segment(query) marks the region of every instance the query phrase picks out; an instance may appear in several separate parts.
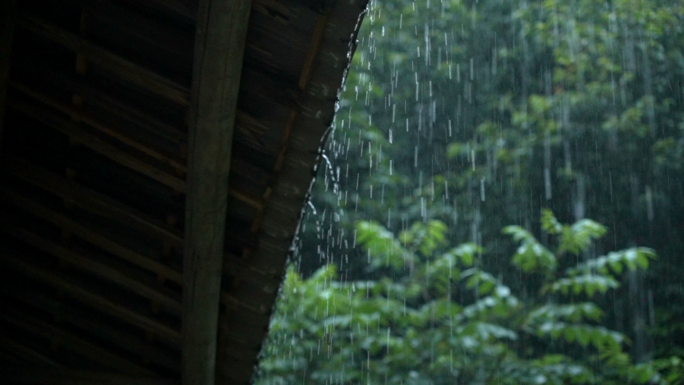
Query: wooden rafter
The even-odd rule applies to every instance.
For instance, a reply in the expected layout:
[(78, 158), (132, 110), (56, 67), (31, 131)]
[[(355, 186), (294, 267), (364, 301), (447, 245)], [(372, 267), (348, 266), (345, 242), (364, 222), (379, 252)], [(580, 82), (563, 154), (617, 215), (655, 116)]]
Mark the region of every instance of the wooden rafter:
[(112, 369), (121, 371), (125, 373), (146, 374), (152, 374), (150, 371), (84, 339), (74, 335), (51, 323), (33, 318), (29, 315), (15, 309), (5, 309), (0, 318), (18, 328), (49, 341), (60, 348), (73, 351), (87, 359), (92, 360)]
[[(123, 134), (118, 130), (102, 122), (96, 117), (72, 106), (58, 101), (51, 97), (19, 83), (10, 81), (10, 85), (14, 88), (56, 110), (71, 116), (77, 121), (85, 123), (94, 130), (106, 135), (127, 146), (145, 155), (179, 171), (185, 172), (185, 164), (178, 158), (153, 148), (137, 141), (135, 139)], [(32, 114), (36, 119), (43, 120), (45, 124), (52, 125), (55, 119), (46, 118), (46, 112), (40, 112), (36, 115), (36, 107), (29, 106), (25, 103), (20, 104), (17, 102), (13, 107), (21, 109), (26, 113)], [(157, 175), (159, 171), (151, 171), (147, 170), (146, 173), (152, 173), (153, 179), (161, 179), (161, 183), (169, 184), (175, 188), (184, 189), (184, 185), (183, 181), (168, 181), (168, 178), (164, 178)], [(81, 140), (87, 144), (93, 140), (86, 139)], [(81, 132), (80, 136), (89, 136)], [(80, 134), (76, 133), (74, 135), (78, 136)], [(64, 132), (64, 129), (59, 130)], [(71, 132), (76, 131), (72, 129)]]
[[(32, 63), (34, 67), (32, 71), (43, 73), (53, 83), (61, 89), (74, 93), (78, 93), (91, 102), (119, 119), (133, 124), (148, 132), (175, 143), (186, 143), (188, 134), (180, 128), (169, 124), (141, 109), (128, 101), (121, 100), (102, 89), (89, 84), (85, 79), (67, 75), (63, 73), (37, 63)], [(54, 100), (45, 100), (46, 96), (34, 90), (26, 88), (38, 95), (37, 99), (51, 106), (68, 114), (73, 114), (68, 111), (63, 111), (62, 106), (56, 105)], [(181, 167), (185, 167), (184, 161)], [(85, 121), (83, 117), (78, 118)]]
[(66, 135), (72, 140), (82, 144), (121, 165), (131, 169), (160, 183), (179, 191), (185, 191), (185, 181), (168, 172), (161, 170), (153, 165), (138, 158), (119, 149), (115, 146), (92, 134), (84, 130), (77, 124), (28, 103), (14, 101), (10, 103), (10, 107), (27, 115), (33, 117), (40, 122)]
[(50, 358), (32, 348), (25, 345), (11, 337), (0, 334), (0, 346), (8, 351), (24, 360), (35, 364), (49, 367), (60, 368), (62, 367), (62, 365)]
[(173, 328), (157, 320), (138, 313), (110, 299), (103, 297), (77, 285), (70, 280), (52, 271), (34, 265), (13, 253), (1, 252), (2, 262), (13, 270), (61, 291), (67, 295), (86, 305), (136, 326), (151, 333), (172, 344), (178, 344), (180, 340), (180, 333)]
[(62, 198), (73, 200), (74, 204), (102, 216), (155, 236), (176, 246), (182, 246), (183, 240), (178, 231), (165, 224), (155, 220), (117, 201), (66, 178), (40, 168), (24, 160), (7, 156), (2, 167), (14, 176), (41, 188), (54, 193)]
[(33, 201), (21, 195), (1, 187), (0, 188), (0, 200), (19, 208), (33, 215), (57, 226), (65, 229), (94, 246), (106, 251), (133, 265), (156, 274), (177, 284), (182, 284), (182, 274), (174, 269), (141, 254), (133, 250), (114, 241), (90, 227), (83, 225), (63, 214), (55, 211), (39, 203)]
[(182, 380), (183, 385), (214, 385), (221, 275), (223, 267), (224, 239), (232, 141), (237, 111), (237, 102), (251, 2), (247, 0), (201, 0), (198, 9), (196, 31), (192, 97), (189, 124), (189, 156), (184, 267), (182, 331), (183, 335)]
[(133, 278), (125, 272), (97, 260), (96, 256), (90, 256), (85, 251), (78, 252), (72, 248), (68, 248), (43, 237), (33, 232), (14, 225), (10, 225), (3, 222), (0, 226), (4, 232), (60, 259), (60, 261), (66, 262), (82, 270), (87, 271), (101, 278), (114, 283), (146, 298), (157, 301), (167, 308), (180, 311), (181, 307), (180, 301), (171, 294), (167, 292), (163, 292), (158, 288), (152, 287)]
[(90, 62), (95, 63), (101, 67), (116, 74), (123, 79), (137, 85), (145, 90), (181, 105), (187, 106), (189, 101), (187, 89), (151, 71), (110, 52), (72, 33), (32, 16), (21, 14), (17, 21), (18, 25), (49, 40), (61, 45), (70, 50), (83, 55)]
[(107, 341), (128, 352), (132, 355), (140, 356), (141, 361), (147, 360), (174, 372), (179, 371), (180, 356), (176, 357), (173, 351), (159, 347), (126, 331), (121, 330), (97, 318), (93, 317), (90, 313), (72, 305), (53, 301), (41, 294), (23, 291), (22, 292), (12, 291), (8, 294), (12, 301), (12, 305), (18, 304), (39, 311), (43, 314), (47, 314), (63, 323), (84, 331), (91, 335), (96, 335), (101, 341)]

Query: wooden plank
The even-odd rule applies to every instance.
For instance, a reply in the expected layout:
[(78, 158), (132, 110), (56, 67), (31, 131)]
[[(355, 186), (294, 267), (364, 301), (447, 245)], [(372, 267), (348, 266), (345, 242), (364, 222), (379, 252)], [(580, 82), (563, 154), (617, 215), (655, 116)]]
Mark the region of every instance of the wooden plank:
[(137, 374), (152, 374), (152, 372), (119, 356), (80, 337), (74, 335), (50, 323), (40, 320), (35, 319), (31, 316), (16, 309), (9, 309), (5, 308), (0, 318), (1, 318), (22, 330), (31, 334), (43, 337), (49, 341), (56, 341), (59, 347), (78, 353), (85, 358), (103, 365), (109, 368), (126, 373)]
[(24, 261), (24, 259), (10, 253), (4, 251), (0, 253), (3, 257), (1, 263), (7, 265), (25, 275), (62, 291), (67, 295), (91, 307), (136, 326), (151, 333), (156, 336), (173, 344), (180, 344), (180, 333), (176, 330), (156, 320), (140, 314), (108, 299), (102, 297), (78, 286), (69, 280), (64, 278), (53, 272), (32, 265)]
[(245, 310), (259, 315), (264, 315), (268, 314), (270, 308), (263, 305), (258, 307), (247, 303), (241, 300), (228, 292), (222, 291), (220, 300), (222, 304), (226, 305), (231, 308), (236, 308), (241, 310)]
[(149, 286), (136, 280), (125, 272), (97, 261), (94, 255), (86, 256), (83, 251), (78, 252), (55, 243), (28, 230), (3, 222), (0, 227), (4, 232), (60, 259), (60, 260), (71, 264), (82, 270), (86, 271), (117, 284), (145, 298), (157, 301), (165, 307), (179, 311), (181, 310), (181, 305), (180, 301), (172, 297), (170, 294), (161, 292), (157, 289)]
[(237, 112), (237, 102), (247, 30), (251, 6), (251, 0), (200, 0), (198, 8), (189, 127), (189, 156), (184, 267), (183, 302), (183, 322), (182, 385), (209, 385), (215, 383), (216, 352), (220, 287), (223, 264), (224, 240), (232, 140)]
[(263, 210), (263, 203), (260, 199), (256, 198), (256, 199), (250, 196), (246, 193), (237, 188), (229, 188), (229, 195), (237, 199), (242, 202), (247, 204), (259, 210)]
[(72, 106), (58, 101), (26, 86), (10, 80), (10, 85), (14, 88), (57, 110), (69, 115), (77, 120), (85, 123), (91, 127), (144, 154), (184, 173), (187, 166), (180, 160), (153, 148), (123, 134), (116, 129), (102, 122), (96, 117), (77, 109)]
[(0, 145), (1, 147), (4, 127), (5, 108), (7, 96), (7, 89), (11, 60), (12, 47), (14, 38), (15, 18), (16, 17), (15, 0), (9, 0), (5, 1), (0, 1)]
[[(143, 111), (135, 106), (128, 104), (108, 95), (100, 91), (83, 86), (78, 88), (81, 93), (89, 95), (91, 102), (113, 115), (119, 119), (133, 123), (144, 130), (159, 136), (173, 142), (178, 145), (185, 145), (187, 142), (187, 133), (165, 122), (158, 118)], [(179, 170), (185, 171), (185, 164), (183, 163)]]
[(185, 181), (117, 148), (117, 147), (98, 137), (89, 133), (80, 125), (62, 118), (43, 109), (25, 102), (17, 101), (10, 101), (9, 106), (66, 135), (70, 138), (98, 153), (123, 166), (131, 169), (177, 191), (182, 192), (185, 190)]
[(324, 14), (319, 16), (312, 37), (300, 78), (298, 82), (298, 86), (302, 91), (306, 90), (308, 84), (311, 77), (321, 44), (323, 40), (330, 15), (330, 11), (328, 11)]
[(120, 244), (99, 233), (90, 227), (82, 225), (63, 214), (57, 212), (39, 203), (33, 201), (21, 195), (0, 186), (0, 199), (14, 206), (22, 209), (57, 226), (65, 229), (87, 242), (132, 264), (146, 270), (156, 274), (177, 284), (182, 284), (182, 274), (172, 268), (143, 255)]
[[(56, 319), (61, 323), (66, 323), (121, 348), (135, 355), (139, 356), (174, 372), (179, 372), (180, 354), (176, 357), (173, 351), (153, 345), (131, 333), (112, 326), (111, 323), (101, 321), (97, 317), (93, 317), (92, 313), (63, 302), (58, 302), (41, 294), (31, 293), (26, 290), (19, 291), (13, 290), (7, 294), (12, 297), (12, 306), (26, 306), (37, 310)], [(3, 297), (3, 301), (10, 299)]]
[(22, 27), (46, 39), (61, 45), (70, 50), (83, 55), (89, 61), (96, 64), (102, 68), (113, 73), (122, 79), (134, 84), (147, 91), (183, 106), (189, 106), (189, 93), (186, 88), (151, 71), (112, 53), (76, 35), (35, 17), (23, 13), (18, 16), (17, 24)]
[(30, 370), (10, 370), (0, 371), (0, 378), (11, 384), (42, 385), (148, 385), (178, 385), (180, 381), (168, 379), (163, 379), (155, 376), (145, 375), (137, 375), (107, 372), (93, 372), (70, 370), (56, 370), (36, 369), (34, 368)]
[(62, 368), (63, 366), (52, 359), (37, 351), (36, 350), (21, 343), (12, 338), (6, 336), (0, 335), (0, 346), (25, 360), (37, 365), (58, 368)]
[[(145, 131), (178, 144), (187, 142), (186, 126), (176, 126), (163, 121), (158, 116), (153, 116), (146, 112), (134, 101), (122, 99), (96, 86), (89, 84), (86, 79), (61, 72), (42, 63), (27, 63), (27, 70), (31, 73), (39, 74), (57, 88), (68, 92), (80, 94), (94, 104), (110, 113), (120, 120), (133, 123)], [(181, 165), (185, 166), (184, 160)], [(35, 93), (35, 89), (30, 89)], [(10, 77), (10, 86), (12, 80)], [(17, 79), (14, 79), (16, 85)]]
[[(189, 0), (138, 0), (148, 6), (166, 9), (186, 18), (190, 20), (194, 21), (197, 15), (197, 3)], [(285, 24), (287, 21), (286, 17), (289, 16), (289, 9), (283, 4), (274, 0), (252, 0), (252, 10), (263, 14), (267, 16), (275, 18)]]
[(4, 169), (16, 177), (57, 195), (62, 198), (70, 200), (76, 205), (94, 213), (118, 222), (156, 237), (178, 247), (184, 245), (179, 231), (167, 225), (153, 219), (115, 200), (68, 179), (43, 169), (23, 160), (6, 156), (2, 165)]
[(142, 3), (148, 6), (160, 8), (169, 10), (190, 20), (194, 21), (196, 17), (197, 13), (197, 3), (190, 0), (138, 0)]
[(253, 266), (252, 264), (233, 254), (227, 253), (224, 257), (224, 274), (232, 275), (241, 281), (247, 282), (259, 288), (266, 293), (273, 293), (277, 291), (281, 283), (281, 276), (276, 274), (271, 274), (262, 270), (257, 266)]

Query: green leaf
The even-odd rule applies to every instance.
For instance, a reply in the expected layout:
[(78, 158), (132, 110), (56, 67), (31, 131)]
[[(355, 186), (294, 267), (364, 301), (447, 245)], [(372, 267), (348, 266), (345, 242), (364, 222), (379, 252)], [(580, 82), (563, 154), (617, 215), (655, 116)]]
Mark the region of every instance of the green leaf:
[(604, 236), (606, 232), (605, 227), (598, 223), (589, 219), (583, 219), (576, 222), (570, 227), (565, 226), (561, 234), (561, 238), (558, 253), (569, 252), (572, 254), (577, 255), (586, 250), (594, 239), (598, 239)]
[(550, 321), (560, 321), (579, 322), (588, 320), (595, 321), (599, 321), (603, 315), (603, 311), (595, 304), (591, 302), (581, 302), (583, 303), (565, 304), (550, 304), (539, 307), (529, 313), (526, 322), (527, 325), (536, 325)]
[(543, 230), (550, 234), (557, 234), (561, 233), (563, 229), (563, 225), (556, 219), (552, 211), (548, 209), (543, 209), (542, 212), (541, 221)]
[(625, 267), (632, 271), (638, 268), (647, 269), (649, 265), (649, 260), (656, 259), (656, 254), (652, 249), (639, 247), (613, 252), (611, 252), (604, 256), (589, 260), (574, 267), (567, 270), (567, 275), (589, 274), (593, 272), (605, 275), (611, 274), (620, 275), (623, 271)]
[(561, 293), (565, 295), (569, 294), (571, 292), (574, 294), (579, 294), (583, 292), (591, 298), (596, 292), (604, 293), (609, 289), (613, 289), (619, 287), (619, 284), (613, 277), (596, 274), (584, 274), (560, 279), (546, 286), (544, 291), (549, 291), (555, 293)]
[(600, 326), (594, 326), (583, 324), (570, 324), (563, 322), (546, 322), (537, 329), (536, 334), (540, 336), (549, 336), (553, 339), (563, 339), (571, 343), (577, 342), (582, 346), (592, 345), (601, 352), (617, 352), (621, 351), (621, 344), (627, 342), (625, 336), (620, 333), (612, 331)]
[(466, 279), (466, 287), (470, 289), (477, 289), (480, 294), (486, 295), (492, 292), (495, 287), (499, 284), (498, 280), (488, 273), (480, 270), (476, 268), (472, 268), (462, 272), (462, 278)]
[(482, 253), (484, 249), (474, 243), (464, 243), (455, 248), (449, 250), (446, 254), (454, 256), (458, 260), (465, 266), (468, 267), (472, 266), (474, 262), (475, 256)]
[(553, 273), (556, 269), (558, 265), (556, 257), (545, 247), (538, 242), (534, 236), (526, 230), (518, 226), (509, 226), (504, 229), (504, 233), (511, 235), (517, 241), (522, 242), (512, 259), (513, 264), (519, 267), (525, 272), (540, 272), (548, 274)]
[(390, 266), (396, 269), (400, 269), (407, 265), (411, 265), (415, 262), (415, 258), (413, 254), (404, 248), (402, 244), (395, 238), (393, 233), (377, 223), (369, 221), (359, 221), (356, 226), (357, 234), (357, 240), (363, 247), (367, 253), (371, 264), (375, 267)]

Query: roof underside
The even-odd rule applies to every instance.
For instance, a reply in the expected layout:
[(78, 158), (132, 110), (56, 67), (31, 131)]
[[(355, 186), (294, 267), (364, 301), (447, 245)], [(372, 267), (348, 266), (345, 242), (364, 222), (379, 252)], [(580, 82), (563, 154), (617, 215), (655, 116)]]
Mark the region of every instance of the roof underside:
[[(179, 382), (181, 368), (181, 326), (188, 127), (197, 5), (189, 0), (17, 0), (13, 43), (2, 48), (3, 55), (11, 45), (11, 59), (0, 139), (0, 377), (6, 383), (148, 383)], [(248, 384), (254, 370), (303, 205), (311, 185), (321, 143), (333, 117), (338, 90), (346, 71), (365, 0), (253, 0), (245, 51), (231, 159), (220, 304), (216, 375), (217, 383)]]

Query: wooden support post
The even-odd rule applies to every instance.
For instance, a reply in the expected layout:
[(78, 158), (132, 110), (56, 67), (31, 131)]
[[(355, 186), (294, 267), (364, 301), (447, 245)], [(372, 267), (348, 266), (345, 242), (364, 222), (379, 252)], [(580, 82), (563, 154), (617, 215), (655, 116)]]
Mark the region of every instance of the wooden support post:
[(182, 385), (209, 385), (215, 383), (216, 351), (221, 278), (223, 264), (226, 212), (232, 141), (237, 109), (237, 102), (245, 43), (251, 5), (251, 0), (201, 0), (199, 3), (196, 32), (192, 90), (189, 119), (189, 141), (184, 268), (183, 274)]
[[(15, 0), (8, 0), (6, 1), (0, 1), (0, 145), (1, 147), (4, 127), (8, 80), (11, 61), (11, 56), (16, 15), (15, 8)], [(2, 152), (0, 148), (0, 153)]]

